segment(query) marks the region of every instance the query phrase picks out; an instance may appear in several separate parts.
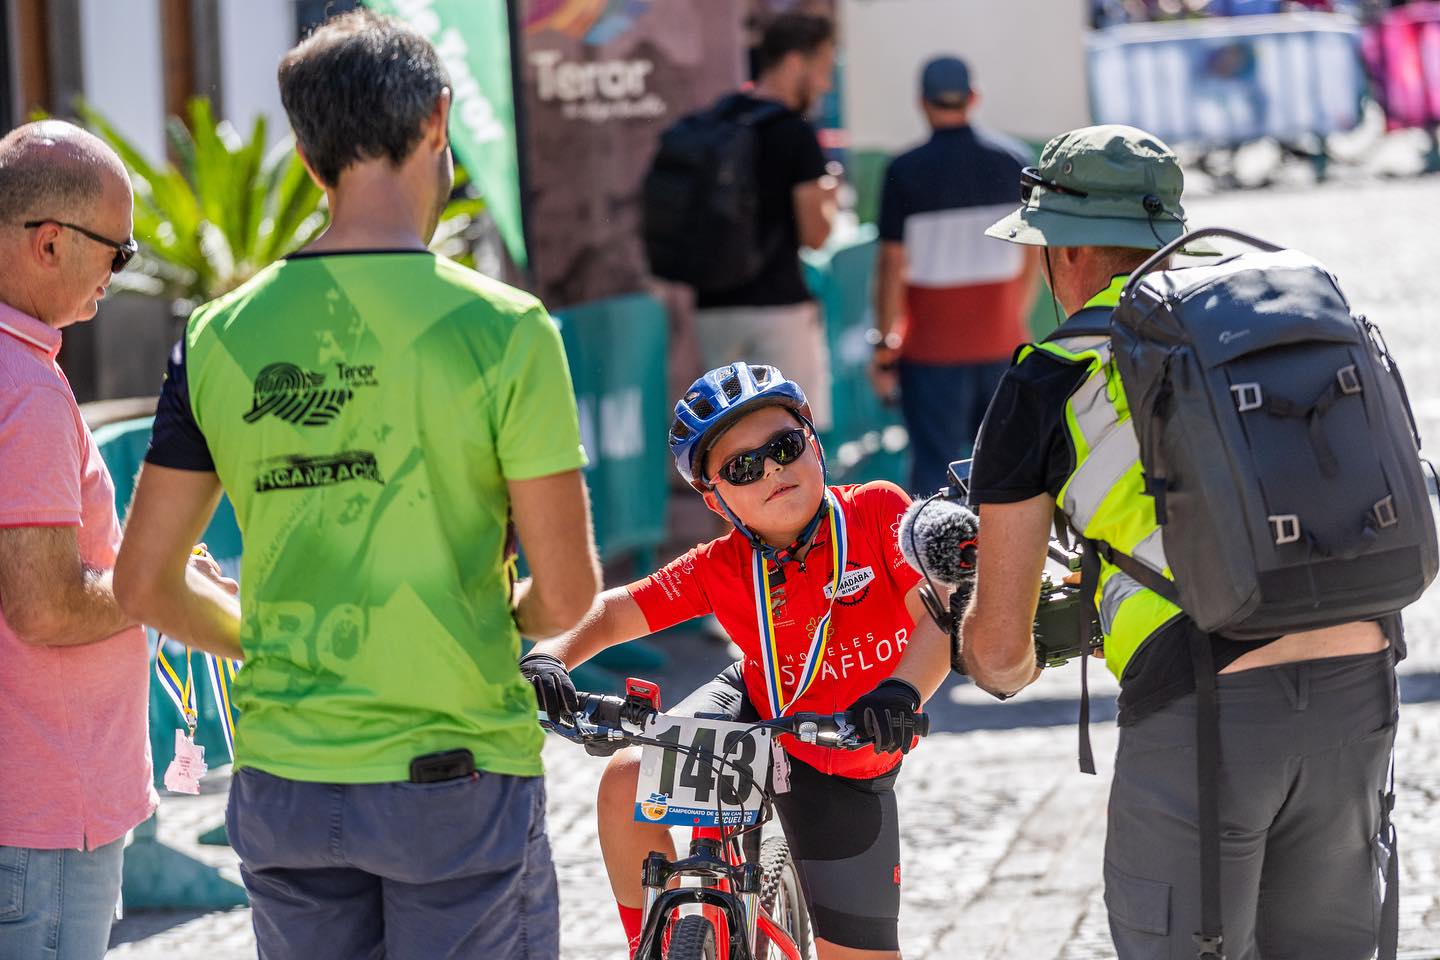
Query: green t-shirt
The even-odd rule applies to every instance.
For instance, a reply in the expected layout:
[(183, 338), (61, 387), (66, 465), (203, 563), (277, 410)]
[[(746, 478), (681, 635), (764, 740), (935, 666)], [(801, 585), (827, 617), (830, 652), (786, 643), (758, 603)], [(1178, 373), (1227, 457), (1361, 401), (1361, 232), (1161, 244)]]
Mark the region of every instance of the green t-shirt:
[(234, 702), (242, 713), (235, 735), (236, 764), (304, 781), (359, 783), (407, 780), (412, 757), (468, 747), (481, 770), (539, 776), (541, 739), (533, 693), (518, 671), (519, 637), (511, 615), (507, 482), (578, 469), (584, 465), (574, 395), (558, 330), (535, 298), (426, 253), (354, 253), (295, 257), (272, 265), (237, 290), (196, 310), (187, 327), (185, 367), (190, 405), (243, 532), (241, 642), (247, 660), (234, 685)]

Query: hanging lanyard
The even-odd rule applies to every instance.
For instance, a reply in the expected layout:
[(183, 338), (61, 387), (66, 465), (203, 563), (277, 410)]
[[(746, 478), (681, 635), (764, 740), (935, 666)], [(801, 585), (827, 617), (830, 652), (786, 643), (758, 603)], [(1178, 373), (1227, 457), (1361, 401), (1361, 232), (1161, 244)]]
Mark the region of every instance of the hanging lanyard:
[(826, 494), (833, 568), (829, 607), (816, 626), (799, 679), (795, 685), (793, 695), (787, 700), (784, 694), (768, 564), (760, 549), (752, 551), (752, 568), (761, 650), (760, 658), (772, 718), (779, 718), (804, 695), (820, 671), (834, 606), (846, 566), (848, 547), (845, 518), (837, 497), (827, 487)]
[(228, 658), (217, 657), (207, 653), (205, 657), (212, 688), (219, 711), (221, 726), (229, 756), (234, 759), (234, 723), (233, 710), (230, 693), (230, 687), (239, 669), (240, 661)]
[(164, 648), (167, 638), (162, 634), (157, 637), (155, 672), (163, 688), (176, 707), (186, 725), (189, 736), (193, 739), (198, 715), (190, 648), (185, 647), (185, 660), (186, 672), (183, 684), (178, 674), (165, 655)]

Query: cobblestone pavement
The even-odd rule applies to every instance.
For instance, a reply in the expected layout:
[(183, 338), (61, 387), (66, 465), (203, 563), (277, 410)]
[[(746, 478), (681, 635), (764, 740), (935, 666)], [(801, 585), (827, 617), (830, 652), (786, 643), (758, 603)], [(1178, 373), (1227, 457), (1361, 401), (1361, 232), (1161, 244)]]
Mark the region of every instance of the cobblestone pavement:
[[(1100, 888), (1105, 801), (1115, 737), (1113, 723), (1097, 721), (1093, 734), (1101, 775), (1087, 778), (1075, 771), (1076, 674), (1073, 666), (1049, 675), (1012, 703), (1000, 705), (969, 687), (951, 685), (933, 703), (939, 732), (911, 757), (899, 785), (905, 877), (902, 935), (905, 956), (1085, 960), (1112, 956)], [(1440, 356), (1432, 317), (1440, 295), (1440, 271), (1434, 267), (1433, 225), (1440, 221), (1440, 177), (1392, 182), (1378, 180), (1196, 197), (1189, 205), (1194, 222), (1228, 224), (1311, 251), (1334, 270), (1358, 309), (1380, 322), (1406, 374), (1423, 433), (1440, 443)], [(1440, 771), (1440, 590), (1433, 590), (1408, 616), (1411, 657), (1401, 668), (1405, 709), (1398, 746), (1399, 805), (1397, 819), (1402, 849), (1402, 956), (1440, 959)], [(563, 898), (562, 939), (564, 960), (612, 960), (623, 955), (621, 937), (595, 849), (592, 800), (603, 763), (560, 741), (546, 748), (550, 798), (549, 822)], [(116, 926), (109, 956), (115, 960), (237, 960), (255, 955), (247, 910), (217, 913), (134, 913)], [(223, 820), (224, 780), (218, 777), (199, 798), (166, 798), (160, 821), (160, 840), (239, 879), (229, 848), (197, 846), (195, 836)], [(668, 674), (701, 676), (714, 668), (719, 648), (692, 642)], [(1101, 670), (1093, 670), (1097, 717), (1107, 717), (1115, 686)], [(690, 680), (667, 679), (671, 701)]]

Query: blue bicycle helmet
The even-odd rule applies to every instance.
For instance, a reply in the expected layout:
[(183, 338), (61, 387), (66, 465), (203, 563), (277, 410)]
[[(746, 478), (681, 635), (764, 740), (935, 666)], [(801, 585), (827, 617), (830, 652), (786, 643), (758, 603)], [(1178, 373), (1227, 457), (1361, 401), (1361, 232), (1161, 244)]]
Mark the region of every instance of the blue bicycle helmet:
[(693, 383), (675, 407), (675, 418), (669, 433), (669, 446), (680, 475), (692, 486), (702, 491), (708, 487), (695, 476), (700, 458), (723, 430), (741, 416), (766, 406), (782, 406), (795, 412), (808, 425), (811, 421), (811, 411), (803, 389), (795, 382), (788, 379), (775, 367), (737, 362), (707, 372)]

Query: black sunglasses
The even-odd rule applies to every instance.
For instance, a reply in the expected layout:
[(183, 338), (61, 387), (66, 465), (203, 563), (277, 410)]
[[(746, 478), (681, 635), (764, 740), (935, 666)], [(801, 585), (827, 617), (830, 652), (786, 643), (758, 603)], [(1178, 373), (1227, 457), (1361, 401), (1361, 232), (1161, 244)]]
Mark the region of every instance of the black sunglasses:
[(744, 486), (762, 479), (765, 473), (765, 461), (769, 459), (782, 466), (793, 463), (802, 457), (807, 446), (805, 432), (797, 427), (776, 434), (759, 447), (734, 455), (725, 462), (716, 473), (716, 477), (733, 486)]
[(1088, 192), (1064, 186), (1054, 181), (1046, 179), (1039, 174), (1038, 168), (1031, 166), (1022, 169), (1020, 179), (1020, 192), (1021, 202), (1028, 204), (1036, 187), (1042, 187), (1055, 193), (1084, 198), (1089, 196)]
[(114, 241), (73, 223), (51, 219), (26, 221), (22, 226), (28, 230), (48, 224), (53, 224), (73, 230), (91, 240), (116, 250), (111, 263), (111, 273), (119, 273), (138, 251), (138, 245), (132, 237), (122, 242)]

